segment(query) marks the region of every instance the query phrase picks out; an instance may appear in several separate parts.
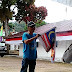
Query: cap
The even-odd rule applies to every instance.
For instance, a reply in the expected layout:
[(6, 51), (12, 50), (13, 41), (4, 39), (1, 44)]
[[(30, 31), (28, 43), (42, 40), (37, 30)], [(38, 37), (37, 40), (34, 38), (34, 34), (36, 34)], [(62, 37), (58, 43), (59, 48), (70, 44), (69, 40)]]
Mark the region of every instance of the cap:
[(28, 27), (35, 27), (35, 23), (32, 21), (31, 20), (28, 24)]

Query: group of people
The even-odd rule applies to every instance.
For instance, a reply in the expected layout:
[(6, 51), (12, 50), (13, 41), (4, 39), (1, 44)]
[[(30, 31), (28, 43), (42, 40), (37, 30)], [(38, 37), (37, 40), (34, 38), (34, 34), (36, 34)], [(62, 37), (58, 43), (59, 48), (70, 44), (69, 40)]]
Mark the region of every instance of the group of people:
[(28, 31), (23, 33), (22, 39), (23, 43), (23, 56), (22, 63), (22, 67), (20, 72), (27, 72), (27, 69), (29, 65), (29, 72), (34, 72), (36, 64), (37, 53), (36, 46), (37, 48), (36, 39), (40, 36), (42, 35), (34, 33), (35, 27), (35, 23), (31, 21), (31, 22), (28, 23), (27, 28), (28, 26)]

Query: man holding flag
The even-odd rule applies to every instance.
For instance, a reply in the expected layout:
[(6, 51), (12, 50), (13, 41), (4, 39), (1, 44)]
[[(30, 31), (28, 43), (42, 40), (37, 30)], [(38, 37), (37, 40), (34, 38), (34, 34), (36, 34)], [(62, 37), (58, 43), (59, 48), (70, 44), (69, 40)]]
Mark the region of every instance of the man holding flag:
[(36, 64), (37, 52), (36, 46), (37, 48), (36, 39), (41, 35), (34, 33), (35, 27), (35, 23), (31, 21), (28, 23), (28, 32), (24, 32), (22, 37), (23, 45), (23, 54), (22, 67), (20, 72), (27, 72), (28, 64), (29, 66), (29, 72), (34, 72)]

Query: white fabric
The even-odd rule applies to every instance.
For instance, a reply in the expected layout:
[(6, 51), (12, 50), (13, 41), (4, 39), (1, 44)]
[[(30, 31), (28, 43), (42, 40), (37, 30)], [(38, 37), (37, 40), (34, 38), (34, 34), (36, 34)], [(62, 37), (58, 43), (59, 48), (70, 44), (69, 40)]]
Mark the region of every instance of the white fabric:
[(56, 36), (56, 41), (60, 41), (67, 40), (72, 40), (72, 36)]

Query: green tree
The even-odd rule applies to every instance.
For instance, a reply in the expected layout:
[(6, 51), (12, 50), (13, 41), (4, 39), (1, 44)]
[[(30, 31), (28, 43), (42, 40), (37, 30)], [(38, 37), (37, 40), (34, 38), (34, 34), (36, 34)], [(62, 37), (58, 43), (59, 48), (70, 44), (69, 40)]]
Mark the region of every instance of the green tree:
[[(45, 21), (39, 20), (34, 24), (36, 24), (36, 28), (44, 25), (47, 24)], [(27, 29), (27, 25), (25, 23), (24, 30), (25, 32)]]
[(11, 31), (12, 33), (15, 26), (13, 22), (9, 22), (11, 23), (8, 23), (8, 29), (9, 27), (8, 36), (10, 33)]
[(11, 23), (8, 23), (9, 28), (13, 29), (15, 27), (14, 23), (10, 22)]
[(2, 24), (0, 21), (0, 29), (2, 25)]
[(3, 26), (5, 29), (5, 35), (8, 36), (8, 22), (11, 18), (12, 20), (13, 14), (14, 13), (10, 8), (11, 6), (15, 4), (17, 0), (0, 0), (0, 20), (3, 24)]
[(26, 24), (24, 21), (19, 22), (21, 23), (15, 22), (14, 25), (15, 32), (19, 32), (24, 31), (24, 28)]
[(36, 27), (39, 27), (46, 24), (46, 23), (47, 22), (43, 21), (40, 20), (36, 22)]

